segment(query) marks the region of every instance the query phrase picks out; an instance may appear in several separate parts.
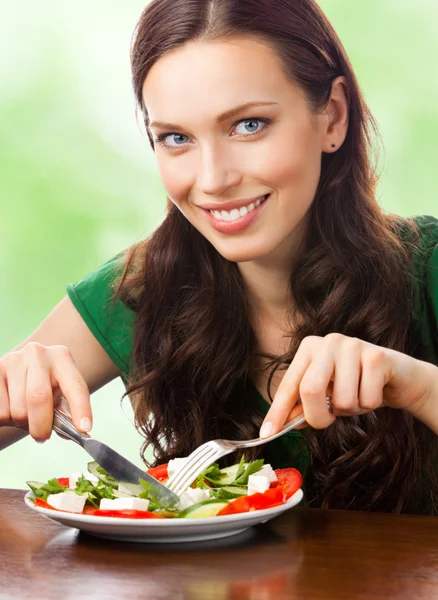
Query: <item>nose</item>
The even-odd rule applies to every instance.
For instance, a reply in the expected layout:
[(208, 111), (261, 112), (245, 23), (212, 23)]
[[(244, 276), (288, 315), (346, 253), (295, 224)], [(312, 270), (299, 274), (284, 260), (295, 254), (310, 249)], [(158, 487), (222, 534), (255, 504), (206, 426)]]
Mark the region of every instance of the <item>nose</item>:
[(219, 195), (229, 188), (239, 183), (242, 177), (238, 167), (235, 163), (230, 155), (220, 151), (218, 148), (214, 149), (210, 148), (202, 153), (199, 176), (198, 177), (198, 185), (201, 191), (207, 195)]

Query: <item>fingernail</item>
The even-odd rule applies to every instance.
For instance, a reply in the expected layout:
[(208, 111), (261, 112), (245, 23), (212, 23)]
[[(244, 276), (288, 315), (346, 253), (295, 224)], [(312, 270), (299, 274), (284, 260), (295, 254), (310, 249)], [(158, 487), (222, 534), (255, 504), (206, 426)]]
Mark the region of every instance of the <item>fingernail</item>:
[(81, 419), (80, 424), (80, 429), (81, 429), (86, 432), (92, 431), (91, 430), (91, 422), (89, 418), (85, 417)]
[(260, 437), (262, 438), (269, 437), (270, 433), (271, 434), (273, 427), (272, 423), (271, 422), (267, 422), (265, 423), (264, 423), (260, 431)]

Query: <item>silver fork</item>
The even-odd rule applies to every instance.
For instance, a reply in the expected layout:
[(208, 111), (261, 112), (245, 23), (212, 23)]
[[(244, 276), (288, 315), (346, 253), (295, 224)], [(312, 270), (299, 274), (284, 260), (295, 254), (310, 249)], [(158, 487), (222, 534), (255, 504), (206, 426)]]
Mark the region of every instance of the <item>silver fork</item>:
[(281, 436), (305, 422), (304, 414), (302, 413), (288, 423), (277, 433), (266, 438), (258, 438), (240, 441), (219, 439), (209, 441), (203, 444), (196, 449), (187, 457), (187, 461), (182, 468), (169, 478), (166, 485), (170, 490), (179, 495), (186, 491), (201, 473), (218, 459), (238, 449), (252, 447), (267, 443)]

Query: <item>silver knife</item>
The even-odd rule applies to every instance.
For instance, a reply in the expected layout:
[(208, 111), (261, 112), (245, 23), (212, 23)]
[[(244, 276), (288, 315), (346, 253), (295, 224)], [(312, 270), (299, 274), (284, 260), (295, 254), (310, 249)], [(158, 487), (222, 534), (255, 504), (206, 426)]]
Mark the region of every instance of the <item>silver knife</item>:
[(174, 493), (156, 479), (129, 461), (105, 444), (78, 430), (73, 424), (69, 416), (57, 409), (54, 409), (54, 416), (52, 428), (58, 434), (77, 443), (86, 450), (91, 457), (110, 475), (121, 483), (138, 484), (129, 486), (138, 494), (146, 489), (138, 483), (140, 478), (149, 483), (151, 492), (161, 505), (167, 508), (171, 508), (179, 504), (180, 498)]

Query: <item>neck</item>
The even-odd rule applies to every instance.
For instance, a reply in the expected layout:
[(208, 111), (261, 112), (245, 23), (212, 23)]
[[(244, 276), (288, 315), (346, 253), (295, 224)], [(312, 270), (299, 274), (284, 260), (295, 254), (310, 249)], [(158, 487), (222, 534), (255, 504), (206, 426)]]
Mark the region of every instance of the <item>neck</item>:
[(268, 319), (283, 324), (288, 312), (293, 309), (293, 304), (290, 286), (290, 275), (295, 264), (302, 236), (298, 235), (292, 240), (287, 240), (271, 254), (249, 261), (237, 263), (240, 272), (246, 288), (246, 292), (253, 315), (264, 320)]

